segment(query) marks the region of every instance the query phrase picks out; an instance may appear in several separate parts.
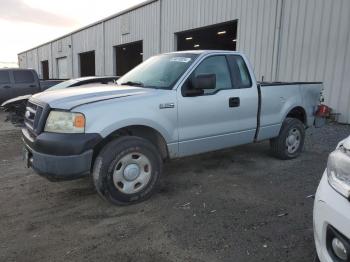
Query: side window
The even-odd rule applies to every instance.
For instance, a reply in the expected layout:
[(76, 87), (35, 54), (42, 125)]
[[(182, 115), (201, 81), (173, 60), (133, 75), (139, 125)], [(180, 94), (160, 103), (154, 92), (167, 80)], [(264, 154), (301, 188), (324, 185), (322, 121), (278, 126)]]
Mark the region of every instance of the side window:
[(10, 81), (9, 72), (7, 71), (0, 71), (0, 84), (6, 84), (10, 83)]
[(213, 90), (205, 90), (205, 94), (210, 94), (216, 92), (217, 90), (228, 89), (232, 89), (232, 85), (230, 76), (230, 72), (228, 66), (227, 61), (225, 56), (213, 56), (204, 60), (195, 70), (192, 77), (196, 77), (197, 75), (204, 74), (215, 74), (216, 76), (216, 88)]
[(34, 77), (31, 71), (21, 70), (16, 70), (12, 72), (14, 77), (15, 83), (33, 83), (34, 81)]
[(229, 55), (228, 58), (229, 63), (231, 71), (232, 79), (234, 88), (249, 88), (252, 86), (252, 82), (248, 69), (244, 60), (241, 56), (235, 55)]

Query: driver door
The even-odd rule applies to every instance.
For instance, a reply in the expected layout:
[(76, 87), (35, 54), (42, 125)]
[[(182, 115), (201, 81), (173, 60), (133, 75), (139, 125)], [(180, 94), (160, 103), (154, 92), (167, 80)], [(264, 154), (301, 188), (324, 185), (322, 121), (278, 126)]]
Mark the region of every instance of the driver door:
[[(182, 88), (178, 88), (178, 106), (179, 140), (179, 155), (184, 156), (196, 154), (220, 149), (246, 143), (252, 142), (255, 134), (257, 103), (254, 96), (250, 97), (242, 94), (245, 89), (235, 88), (232, 83), (232, 76), (226, 55), (213, 55), (204, 59), (192, 73), (185, 83)], [(215, 89), (209, 90), (204, 90), (203, 94), (195, 96), (187, 96), (185, 91), (192, 88), (191, 83), (193, 78), (201, 74), (216, 74), (216, 84)], [(248, 111), (250, 115), (247, 116), (246, 108), (252, 106)]]

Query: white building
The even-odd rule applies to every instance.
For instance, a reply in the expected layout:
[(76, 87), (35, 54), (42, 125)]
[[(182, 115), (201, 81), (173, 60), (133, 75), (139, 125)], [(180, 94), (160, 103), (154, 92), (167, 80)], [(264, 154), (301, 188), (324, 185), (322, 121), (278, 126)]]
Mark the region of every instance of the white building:
[(86, 75), (121, 75), (142, 61), (158, 53), (189, 49), (227, 49), (243, 51), (250, 59), (258, 80), (271, 81), (324, 81), (326, 102), (339, 114), (339, 122), (350, 123), (350, 0), (151, 0), (54, 40), (19, 54), (18, 58), (20, 67), (37, 69), (42, 78), (68, 78)]

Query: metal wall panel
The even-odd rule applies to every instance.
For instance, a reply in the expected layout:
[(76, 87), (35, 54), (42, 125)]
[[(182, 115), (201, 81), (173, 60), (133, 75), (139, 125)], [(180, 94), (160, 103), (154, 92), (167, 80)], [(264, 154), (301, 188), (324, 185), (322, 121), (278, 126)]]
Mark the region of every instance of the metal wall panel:
[(38, 72), (39, 78), (43, 79), (42, 72), (42, 66), (41, 62), (47, 60), (48, 60), (49, 68), (49, 77), (52, 78), (52, 61), (51, 48), (51, 44), (48, 44), (37, 48), (38, 56), (38, 67), (39, 71)]
[(51, 46), (52, 60), (51, 58), (52, 64), (50, 65), (49, 63), (49, 68), (51, 65), (53, 78), (58, 78), (58, 70), (57, 59), (60, 58), (67, 57), (68, 70), (68, 74), (70, 78), (73, 77), (72, 58), (72, 45), (71, 36), (68, 36), (61, 39), (52, 42)]
[(258, 79), (261, 79), (263, 75), (265, 80), (272, 80), (273, 74), (272, 69), (276, 18), (277, 6), (277, 0), (180, 0), (162, 0), (161, 6), (162, 22), (161, 26), (162, 52), (168, 52), (176, 50), (176, 42), (175, 33), (233, 20), (238, 20), (238, 34), (237, 49), (244, 52), (250, 60), (254, 69)]
[(57, 74), (59, 79), (65, 79), (69, 78), (68, 60), (67, 57), (62, 57), (64, 58), (57, 58)]
[(95, 51), (95, 69), (96, 75), (100, 76), (104, 75), (104, 42), (103, 23), (101, 23), (88, 28), (87, 28), (72, 35), (73, 59), (73, 77), (80, 77), (80, 69), (79, 53), (82, 53), (90, 51)]
[(26, 67), (32, 69), (36, 70), (37, 72), (39, 69), (38, 58), (38, 54), (37, 49), (30, 50), (32, 51), (27, 52), (27, 62)]
[(160, 26), (160, 2), (158, 1), (131, 11), (130, 12), (104, 22), (105, 46), (105, 75), (111, 75), (115, 74), (115, 58), (114, 47), (120, 45), (143, 40), (143, 58), (144, 60), (160, 52), (160, 34), (159, 30)]
[(284, 0), (282, 21), (281, 22), (281, 33), (278, 74), (277, 75), (277, 80), (284, 81), (323, 81), (325, 85), (325, 93), (326, 103), (336, 110), (340, 115), (339, 121), (350, 123), (350, 11), (350, 1), (346, 0)]
[(26, 52), (24, 53), (18, 54), (18, 62), (19, 68), (27, 68), (27, 54)]

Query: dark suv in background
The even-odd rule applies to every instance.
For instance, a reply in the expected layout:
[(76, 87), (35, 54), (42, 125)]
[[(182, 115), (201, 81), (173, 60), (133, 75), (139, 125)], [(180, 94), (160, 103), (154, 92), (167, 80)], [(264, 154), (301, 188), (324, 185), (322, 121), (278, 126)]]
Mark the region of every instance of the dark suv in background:
[(24, 95), (37, 93), (42, 91), (54, 85), (63, 81), (64, 80), (52, 80), (40, 81), (36, 71), (32, 69), (0, 69), (0, 104), (9, 99), (20, 96)]

